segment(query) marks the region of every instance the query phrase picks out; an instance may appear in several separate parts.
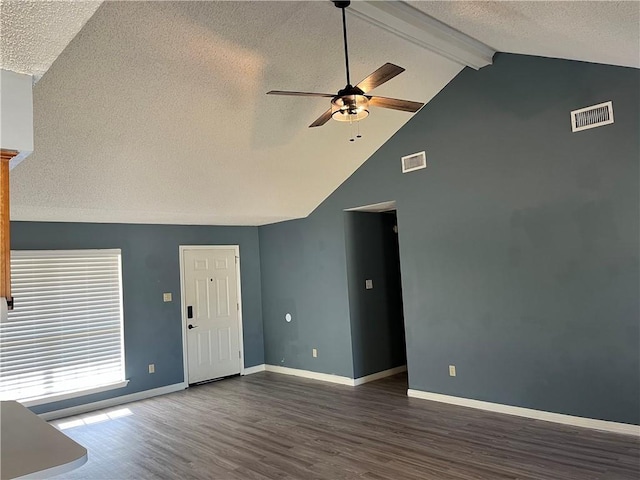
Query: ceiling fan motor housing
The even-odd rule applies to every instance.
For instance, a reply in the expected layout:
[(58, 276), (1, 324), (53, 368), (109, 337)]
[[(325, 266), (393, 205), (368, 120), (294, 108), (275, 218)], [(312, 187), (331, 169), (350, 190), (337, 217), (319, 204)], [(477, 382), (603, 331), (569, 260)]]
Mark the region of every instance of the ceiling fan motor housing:
[(345, 1), (332, 0), (336, 7), (339, 8), (347, 8), (350, 4), (351, 3), (349, 0)]
[(331, 114), (332, 118), (338, 121), (358, 121), (365, 118), (369, 115), (369, 100), (365, 95), (356, 93), (344, 95), (338, 95), (332, 99), (332, 112)]

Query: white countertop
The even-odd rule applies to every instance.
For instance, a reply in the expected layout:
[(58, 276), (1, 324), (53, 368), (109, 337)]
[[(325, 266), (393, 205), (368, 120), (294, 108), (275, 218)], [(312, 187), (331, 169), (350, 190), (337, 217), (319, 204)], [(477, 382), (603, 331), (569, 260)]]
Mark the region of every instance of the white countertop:
[(49, 478), (55, 475), (67, 472), (84, 464), (87, 460), (87, 450), (16, 401), (1, 401), (0, 406), (0, 476), (1, 480), (10, 479), (34, 479)]

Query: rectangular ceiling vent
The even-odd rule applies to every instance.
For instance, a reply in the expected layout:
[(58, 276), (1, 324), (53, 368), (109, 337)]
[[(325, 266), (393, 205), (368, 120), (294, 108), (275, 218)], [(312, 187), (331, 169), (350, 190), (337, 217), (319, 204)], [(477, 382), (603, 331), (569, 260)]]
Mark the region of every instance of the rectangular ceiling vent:
[(402, 157), (401, 159), (402, 167), (402, 173), (408, 173), (417, 170), (426, 168), (426, 155), (425, 150), (421, 152)]
[(614, 123), (613, 110), (611, 101), (576, 110), (571, 112), (571, 116), (572, 132), (576, 132), (588, 129), (602, 126)]

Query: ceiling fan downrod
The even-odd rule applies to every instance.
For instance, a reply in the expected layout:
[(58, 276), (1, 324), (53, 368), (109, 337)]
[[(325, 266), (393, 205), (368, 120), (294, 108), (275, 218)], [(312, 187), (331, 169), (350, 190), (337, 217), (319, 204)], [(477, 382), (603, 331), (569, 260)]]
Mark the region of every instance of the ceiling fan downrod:
[(334, 1), (335, 7), (342, 9), (343, 38), (344, 42), (345, 61), (346, 71), (347, 85), (351, 87), (349, 66), (348, 47), (347, 39), (346, 18), (346, 14), (345, 9), (350, 5), (350, 1)]

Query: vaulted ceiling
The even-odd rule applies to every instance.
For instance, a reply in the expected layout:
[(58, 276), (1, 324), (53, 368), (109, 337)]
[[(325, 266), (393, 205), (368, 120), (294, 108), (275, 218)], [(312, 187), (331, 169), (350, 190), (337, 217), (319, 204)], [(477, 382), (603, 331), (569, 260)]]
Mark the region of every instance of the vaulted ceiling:
[(407, 2), (420, 10), (488, 45), (498, 51), (632, 67), (640, 68), (640, 1), (543, 1), (413, 1)]
[[(376, 109), (360, 124), (362, 139), (349, 143), (349, 126), (335, 121), (313, 130), (307, 126), (329, 107), (327, 99), (265, 96), (270, 89), (334, 92), (345, 85), (340, 13), (330, 2), (105, 2), (93, 14), (89, 6), (74, 11), (65, 27), (64, 20), (37, 21), (42, 13), (2, 0), (2, 47), (9, 43), (12, 54), (2, 55), (0, 67), (38, 75), (49, 69), (34, 88), (35, 153), (12, 170), (12, 216), (22, 220), (258, 225), (307, 215), (412, 116), (404, 112)], [(638, 11), (636, 2), (570, 2), (555, 9), (543, 2), (410, 2), (413, 6), (498, 50), (625, 65), (638, 66), (638, 50), (629, 39), (638, 38)], [(356, 82), (388, 61), (408, 70), (376, 90), (376, 94), (427, 102), (459, 72), (463, 66), (352, 15), (348, 17), (351, 72)], [(52, 56), (81, 27), (80, 31), (53, 63)], [(6, 17), (6, 4), (22, 13)], [(20, 36), (32, 39), (23, 52)]]
[(28, 1), (14, 1), (0, 0), (0, 67), (18, 73), (33, 75), (35, 81), (39, 80), (50, 67), (55, 60), (102, 3), (102, 1), (54, 1), (50, 0)]

